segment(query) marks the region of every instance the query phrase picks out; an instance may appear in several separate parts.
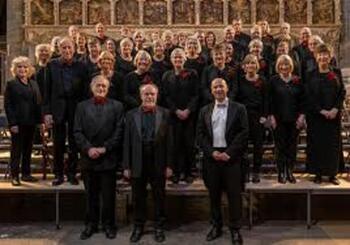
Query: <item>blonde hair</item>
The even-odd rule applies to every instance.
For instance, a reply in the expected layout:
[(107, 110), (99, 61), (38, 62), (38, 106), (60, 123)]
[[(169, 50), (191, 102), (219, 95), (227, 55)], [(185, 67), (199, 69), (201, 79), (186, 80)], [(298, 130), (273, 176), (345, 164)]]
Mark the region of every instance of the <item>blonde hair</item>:
[(115, 63), (115, 59), (114, 55), (111, 52), (107, 51), (103, 51), (103, 53), (102, 51), (98, 58), (98, 64), (99, 68), (101, 65), (101, 61), (105, 59), (108, 59), (112, 61), (112, 67), (111, 67), (113, 71), (114, 63)]
[(141, 51), (138, 51), (134, 59), (134, 66), (137, 67), (137, 64), (139, 60), (140, 59), (144, 57), (148, 59), (149, 63), (147, 69), (149, 69), (152, 64), (152, 58), (148, 52), (144, 50), (139, 50)]
[(248, 46), (250, 52), (251, 50), (254, 45), (259, 45), (262, 49), (263, 47), (263, 42), (261, 40), (257, 39), (253, 39), (252, 42), (251, 40)]
[(275, 69), (277, 73), (281, 73), (279, 71), (279, 66), (282, 64), (280, 63), (288, 62), (291, 67), (291, 72), (293, 72), (294, 68), (294, 64), (292, 58), (288, 55), (280, 55), (277, 60), (276, 62)]
[(120, 43), (120, 47), (121, 49), (124, 45), (124, 44), (128, 43), (131, 47), (131, 49), (132, 49), (134, 45), (133, 44), (133, 43), (130, 38), (123, 38)]
[(188, 60), (187, 59), (185, 52), (182, 48), (175, 48), (171, 53), (171, 62), (175, 57), (175, 55), (180, 54), (183, 58), (184, 60)]
[(270, 26), (267, 20), (260, 20), (259, 22), (258, 20), (258, 25), (261, 26), (262, 26), (263, 23), (267, 24), (266, 25), (266, 33), (269, 34), (271, 30), (270, 27)]
[(143, 31), (139, 30), (136, 30), (133, 35), (132, 37), (135, 42), (135, 40), (137, 35), (141, 35), (144, 42), (145, 38), (145, 36)]
[(254, 55), (253, 54), (249, 54), (247, 55), (246, 55), (242, 62), (242, 66), (243, 66), (251, 62), (254, 62), (255, 63), (257, 67), (257, 72), (260, 68), (260, 66), (258, 58)]
[(35, 50), (35, 56), (38, 61), (39, 59), (39, 54), (40, 50), (45, 49), (47, 49), (49, 53), (49, 55), (48, 59), (50, 59), (52, 54), (52, 48), (50, 44), (46, 43), (44, 44), (40, 44), (36, 45)]
[(17, 73), (17, 69), (20, 64), (24, 64), (28, 66), (29, 70), (27, 79), (28, 78), (29, 78), (35, 73), (35, 69), (32, 63), (28, 57), (24, 56), (18, 56), (13, 59), (11, 63), (11, 67), (10, 70), (13, 77), (16, 77)]

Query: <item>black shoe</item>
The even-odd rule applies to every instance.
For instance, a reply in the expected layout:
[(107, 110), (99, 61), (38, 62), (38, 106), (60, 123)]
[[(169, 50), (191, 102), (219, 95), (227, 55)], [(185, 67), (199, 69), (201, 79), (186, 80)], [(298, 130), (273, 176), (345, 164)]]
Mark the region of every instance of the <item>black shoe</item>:
[(179, 179), (181, 181), (185, 181), (186, 177), (184, 173), (181, 173)]
[(135, 227), (132, 232), (131, 236), (130, 237), (130, 242), (134, 243), (138, 242), (141, 238), (143, 234), (143, 228), (139, 227)]
[(59, 177), (55, 179), (52, 181), (52, 186), (58, 186), (64, 183), (64, 178), (63, 177)]
[(278, 182), (284, 184), (286, 183), (286, 177), (283, 173), (279, 172), (278, 175)]
[(290, 183), (295, 184), (296, 182), (296, 180), (292, 172), (291, 171), (287, 173), (287, 179)]
[(31, 175), (22, 175), (21, 180), (25, 182), (38, 182), (38, 179), (34, 177)]
[(165, 241), (165, 237), (164, 230), (160, 229), (156, 229), (155, 232), (154, 236), (154, 240), (159, 243), (163, 242)]
[(206, 241), (212, 241), (220, 237), (221, 235), (222, 237), (222, 228), (217, 226), (213, 226), (209, 232), (206, 237)]
[(258, 173), (253, 173), (252, 182), (253, 183), (259, 183), (260, 181), (260, 174)]
[(229, 231), (231, 232), (231, 240), (233, 245), (239, 245), (243, 244), (243, 240), (241, 235), (239, 231), (240, 230), (233, 230)]
[(174, 184), (178, 184), (179, 182), (179, 177), (177, 175), (173, 175), (171, 179), (171, 180), (173, 183)]
[(321, 184), (322, 182), (322, 176), (318, 175), (316, 175), (313, 181), (315, 184)]
[(189, 184), (192, 184), (194, 180), (194, 177), (189, 175), (189, 177), (188, 175), (185, 179), (185, 182)]
[(74, 176), (69, 176), (68, 178), (68, 182), (72, 185), (79, 185), (79, 183), (78, 179)]
[(116, 236), (116, 232), (117, 232), (115, 228), (111, 228), (109, 227), (105, 229), (105, 232), (106, 238), (110, 239), (114, 239)]
[(90, 226), (86, 226), (84, 230), (80, 235), (80, 239), (83, 240), (89, 239), (94, 233), (97, 233), (98, 229), (96, 227)]
[(20, 186), (21, 184), (18, 176), (14, 177), (13, 178), (12, 176), (11, 181), (12, 186)]
[(340, 181), (334, 176), (330, 176), (332, 177), (329, 177), (329, 182), (335, 185), (340, 185)]

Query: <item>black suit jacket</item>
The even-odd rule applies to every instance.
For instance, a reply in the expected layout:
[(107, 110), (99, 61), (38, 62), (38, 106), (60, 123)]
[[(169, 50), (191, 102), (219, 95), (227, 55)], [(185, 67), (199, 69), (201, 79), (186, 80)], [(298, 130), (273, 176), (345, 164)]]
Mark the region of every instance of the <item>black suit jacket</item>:
[[(122, 142), (123, 122), (123, 107), (121, 103), (114, 100), (108, 99), (105, 105), (95, 105), (93, 99), (89, 99), (78, 104), (75, 114), (74, 135), (77, 145), (81, 153), (81, 166), (83, 170), (93, 170), (97, 171), (112, 170), (116, 168), (117, 160), (117, 156), (122, 152), (116, 152), (116, 149), (121, 146)], [(94, 160), (90, 158), (87, 153), (91, 147), (105, 147), (107, 152), (99, 158)]]
[[(124, 140), (123, 165), (125, 169), (131, 169), (131, 177), (136, 178), (141, 177), (143, 161), (142, 150), (142, 113), (141, 108), (139, 107), (133, 109), (126, 114), (126, 122)], [(157, 106), (156, 110), (155, 131), (155, 139), (154, 146), (156, 173), (159, 176), (163, 175), (166, 167), (172, 167), (172, 131), (170, 122), (169, 112), (167, 109)]]
[[(230, 101), (227, 114), (226, 128), (226, 132), (225, 137), (227, 145), (226, 153), (231, 157), (229, 161), (231, 163), (240, 163), (246, 148), (248, 140), (248, 121), (246, 108), (243, 105), (236, 102)], [(212, 153), (214, 152), (213, 143), (212, 115), (215, 103), (211, 103), (203, 107), (200, 112), (198, 120), (197, 129), (197, 142), (203, 151), (206, 160), (212, 160)]]
[(4, 99), (4, 106), (8, 121), (9, 126), (22, 125), (34, 125), (40, 123), (41, 117), (41, 96), (40, 92), (39, 87), (36, 81), (32, 80), (28, 80), (28, 85), (24, 85), (18, 78), (12, 80), (7, 82)]
[(73, 94), (72, 99), (68, 101), (65, 94), (64, 88), (64, 84), (62, 80), (62, 63), (60, 58), (53, 59), (48, 65), (50, 73), (48, 81), (46, 88), (46, 92), (44, 97), (43, 112), (45, 114), (52, 114), (53, 118), (56, 123), (62, 123), (64, 120), (66, 107), (75, 108), (77, 103), (88, 97), (88, 90), (89, 86), (88, 75), (85, 68), (81, 62), (74, 60), (72, 64), (71, 63), (73, 74), (72, 84), (73, 88)]

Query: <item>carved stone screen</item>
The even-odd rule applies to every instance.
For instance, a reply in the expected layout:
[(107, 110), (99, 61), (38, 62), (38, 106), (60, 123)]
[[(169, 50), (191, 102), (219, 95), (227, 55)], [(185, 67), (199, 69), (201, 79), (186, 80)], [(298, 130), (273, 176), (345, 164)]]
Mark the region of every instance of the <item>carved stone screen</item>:
[(136, 0), (118, 0), (116, 3), (116, 12), (115, 10), (116, 15), (115, 16), (117, 25), (118, 24), (139, 24), (139, 20), (138, 1)]
[(299, 0), (291, 1), (287, 0), (284, 2), (285, 18), (284, 16), (285, 21), (291, 24), (299, 24), (301, 23), (306, 24), (307, 22), (307, 0)]
[(326, 0), (314, 0), (313, 3), (313, 13), (314, 11), (313, 18), (313, 23), (316, 24), (329, 24), (334, 23), (335, 20), (334, 15), (334, 4), (332, 1)]
[(144, 24), (149, 25), (166, 25), (167, 23), (167, 1), (163, 0), (149, 0), (144, 2)]
[(31, 2), (31, 23), (34, 25), (53, 25), (54, 23), (54, 5), (52, 1), (48, 0), (35, 0)]
[(195, 5), (194, 0), (175, 0), (173, 3), (173, 9), (172, 14), (173, 24), (187, 24), (191, 25), (195, 24)]
[(256, 6), (257, 12), (257, 20), (267, 20), (272, 24), (278, 24), (279, 22), (279, 1), (277, 0), (258, 0), (256, 4), (257, 4), (257, 8)]
[(94, 25), (100, 22), (106, 25), (109, 25), (111, 21), (111, 10), (110, 12), (111, 5), (109, 0), (90, 0), (88, 3), (88, 24)]
[(79, 0), (64, 0), (60, 2), (60, 10), (59, 14), (60, 20), (60, 24), (67, 25), (73, 25), (71, 24), (81, 25), (82, 23), (82, 2)]
[(251, 23), (251, 4), (250, 0), (230, 0), (229, 3), (229, 23), (232, 23), (232, 20), (237, 19), (242, 19), (243, 24), (247, 24)]
[(203, 24), (223, 24), (223, 1), (221, 0), (202, 0), (200, 6), (200, 23)]

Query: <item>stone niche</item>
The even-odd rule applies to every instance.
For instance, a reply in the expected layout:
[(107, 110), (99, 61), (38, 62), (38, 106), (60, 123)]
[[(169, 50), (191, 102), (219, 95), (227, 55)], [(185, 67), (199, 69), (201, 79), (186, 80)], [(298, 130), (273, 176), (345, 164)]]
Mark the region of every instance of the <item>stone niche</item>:
[(53, 35), (66, 35), (67, 27), (72, 24), (78, 25), (82, 31), (93, 35), (93, 25), (100, 21), (108, 27), (108, 35), (115, 38), (119, 37), (119, 30), (121, 26), (127, 26), (133, 30), (142, 29), (148, 34), (154, 30), (161, 30), (170, 29), (178, 31), (213, 30), (220, 40), (222, 36), (222, 31), (225, 26), (231, 23), (233, 19), (242, 18), (244, 30), (249, 32), (249, 28), (259, 20), (266, 20), (270, 23), (272, 34), (277, 33), (281, 23), (288, 22), (292, 25), (292, 34), (298, 35), (300, 28), (306, 25), (311, 27), (315, 34), (319, 34), (328, 42), (332, 44), (338, 51), (341, 28), (341, 7), (340, 0), (23, 0), (25, 8), (24, 18), (25, 44), (31, 46), (41, 42), (48, 42)]

